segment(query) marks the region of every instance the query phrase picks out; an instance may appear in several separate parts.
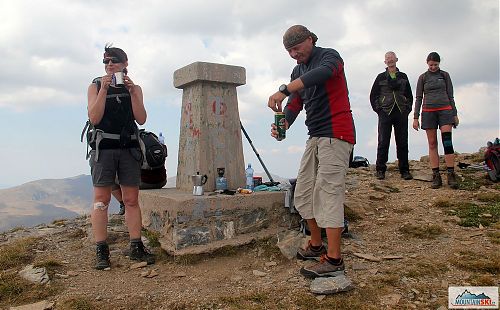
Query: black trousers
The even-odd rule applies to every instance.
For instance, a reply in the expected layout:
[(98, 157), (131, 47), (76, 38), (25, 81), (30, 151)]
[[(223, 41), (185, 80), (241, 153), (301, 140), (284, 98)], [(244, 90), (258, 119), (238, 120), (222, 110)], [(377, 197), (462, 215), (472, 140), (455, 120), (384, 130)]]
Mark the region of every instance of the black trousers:
[(378, 142), (376, 166), (376, 170), (385, 172), (387, 168), (386, 164), (388, 160), (388, 154), (392, 131), (392, 127), (394, 127), (396, 146), (400, 172), (409, 171), (408, 156), (408, 114), (406, 113), (402, 114), (396, 106), (393, 110), (390, 115), (388, 115), (382, 111), (378, 113)]

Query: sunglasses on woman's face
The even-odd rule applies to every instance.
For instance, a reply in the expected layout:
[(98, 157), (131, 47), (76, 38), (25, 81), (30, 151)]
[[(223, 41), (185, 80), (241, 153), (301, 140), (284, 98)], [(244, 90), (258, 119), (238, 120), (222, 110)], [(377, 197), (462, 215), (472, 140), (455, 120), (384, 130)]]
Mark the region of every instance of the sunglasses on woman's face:
[(109, 64), (110, 61), (115, 64), (117, 63), (121, 63), (121, 62), (118, 58), (114, 57), (108, 57), (103, 59), (103, 64)]

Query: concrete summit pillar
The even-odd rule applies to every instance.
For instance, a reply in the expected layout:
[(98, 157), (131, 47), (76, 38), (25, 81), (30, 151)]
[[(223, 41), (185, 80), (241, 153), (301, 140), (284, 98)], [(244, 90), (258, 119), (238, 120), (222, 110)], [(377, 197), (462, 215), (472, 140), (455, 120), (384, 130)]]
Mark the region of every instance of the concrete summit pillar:
[(183, 89), (180, 129), (176, 187), (180, 190), (192, 191), (193, 185), (190, 176), (199, 172), (208, 176), (208, 180), (204, 187), (204, 191), (214, 191), (217, 168), (224, 168), (229, 188), (245, 187), (244, 163), (236, 87), (246, 83), (245, 68), (236, 66), (202, 62), (196, 62), (174, 71), (174, 87)]

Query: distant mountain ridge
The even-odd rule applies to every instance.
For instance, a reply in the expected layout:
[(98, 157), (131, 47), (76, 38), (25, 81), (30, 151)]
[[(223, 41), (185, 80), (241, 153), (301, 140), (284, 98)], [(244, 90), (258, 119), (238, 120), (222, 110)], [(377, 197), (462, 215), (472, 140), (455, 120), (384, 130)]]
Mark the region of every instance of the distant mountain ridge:
[(67, 218), (73, 218), (81, 214), (88, 213), (92, 202), (92, 184), (90, 175), (80, 175), (78, 176), (62, 179), (46, 179), (34, 181), (10, 188), (0, 190), (0, 231), (4, 231), (19, 226), (24, 226), (28, 227), (42, 223), (52, 222), (56, 219)]

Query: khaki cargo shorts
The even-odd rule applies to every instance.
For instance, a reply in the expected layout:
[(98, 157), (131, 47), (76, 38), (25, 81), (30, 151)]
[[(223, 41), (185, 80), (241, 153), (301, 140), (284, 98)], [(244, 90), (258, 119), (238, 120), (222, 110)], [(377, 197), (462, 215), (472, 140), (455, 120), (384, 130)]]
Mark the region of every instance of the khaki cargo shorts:
[(294, 197), (295, 206), (303, 219), (315, 219), (319, 227), (326, 228), (338, 228), (344, 226), (345, 181), (349, 163), (349, 158), (354, 145), (340, 139), (323, 137), (312, 137), (307, 140), (306, 148), (302, 157), (296, 185)]

